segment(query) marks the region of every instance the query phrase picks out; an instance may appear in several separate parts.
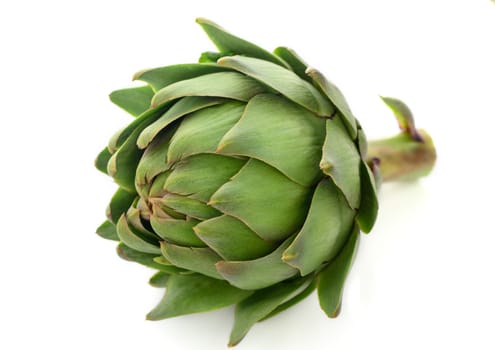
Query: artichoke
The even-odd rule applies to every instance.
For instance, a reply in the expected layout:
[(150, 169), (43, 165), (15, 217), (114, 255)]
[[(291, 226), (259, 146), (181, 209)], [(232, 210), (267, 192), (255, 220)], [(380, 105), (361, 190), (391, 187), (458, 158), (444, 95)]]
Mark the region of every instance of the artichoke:
[(146, 318), (154, 320), (211, 310), (235, 304), (235, 320), (229, 344), (236, 345), (255, 323), (272, 316), (296, 303), (317, 289), (321, 307), (328, 316), (335, 317), (339, 313), (345, 280), (357, 248), (360, 231), (369, 232), (374, 225), (378, 207), (375, 178), (367, 162), (367, 142), (363, 131), (340, 91), (317, 70), (310, 68), (290, 49), (281, 46), (272, 53), (233, 35), (207, 19), (197, 19), (220, 52), (203, 52), (198, 63), (173, 65), (138, 72), (134, 77), (147, 85), (115, 91), (110, 96), (112, 101), (135, 117), (131, 123), (115, 134), (96, 160), (97, 168), (112, 177), (119, 186), (108, 207), (107, 220), (96, 230), (102, 237), (119, 241), (117, 252), (122, 258), (143, 264), (157, 271), (150, 281), (153, 286), (166, 287), (164, 298)]

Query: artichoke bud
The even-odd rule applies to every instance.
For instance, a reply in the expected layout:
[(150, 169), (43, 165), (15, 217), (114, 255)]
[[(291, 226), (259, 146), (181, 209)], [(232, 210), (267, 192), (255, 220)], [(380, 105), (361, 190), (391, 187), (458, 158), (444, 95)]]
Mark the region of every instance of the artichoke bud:
[(291, 49), (279, 48), (272, 53), (229, 33), (210, 21), (198, 18), (199, 23), (219, 49), (218, 53), (203, 53), (199, 63), (176, 65), (142, 71), (134, 76), (148, 84), (143, 87), (120, 90), (111, 95), (111, 100), (137, 118), (113, 137), (108, 148), (97, 161), (98, 169), (107, 160), (108, 172), (120, 187), (110, 204), (109, 217), (118, 235), (120, 254), (131, 260), (156, 268), (160, 274), (157, 278), (168, 287), (164, 299), (149, 315), (149, 319), (159, 319), (237, 304), (236, 319), (230, 344), (238, 343), (254, 323), (271, 315), (299, 300), (317, 287), (322, 308), (329, 315), (336, 315), (341, 302), (343, 284), (354, 254), (359, 228), (369, 233), (376, 216), (377, 204), (373, 175), (365, 161), (366, 139), (340, 90), (315, 69), (309, 68)]

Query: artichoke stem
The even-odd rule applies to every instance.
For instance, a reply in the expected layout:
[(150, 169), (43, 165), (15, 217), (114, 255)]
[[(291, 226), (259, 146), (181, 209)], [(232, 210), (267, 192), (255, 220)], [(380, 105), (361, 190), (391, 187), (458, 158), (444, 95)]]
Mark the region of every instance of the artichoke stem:
[(375, 165), (379, 164), (379, 175), (383, 181), (411, 181), (427, 175), (432, 171), (436, 160), (436, 151), (432, 139), (425, 130), (418, 130), (423, 140), (413, 139), (409, 133), (404, 132), (392, 137), (368, 142), (367, 163)]

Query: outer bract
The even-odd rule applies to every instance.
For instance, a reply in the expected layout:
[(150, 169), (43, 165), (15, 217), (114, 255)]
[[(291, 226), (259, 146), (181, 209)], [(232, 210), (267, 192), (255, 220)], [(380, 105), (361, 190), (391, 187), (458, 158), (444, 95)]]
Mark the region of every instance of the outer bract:
[(197, 20), (220, 51), (203, 53), (198, 63), (182, 64), (141, 71), (134, 76), (148, 85), (112, 92), (111, 100), (137, 118), (113, 137), (96, 161), (97, 168), (113, 177), (119, 188), (109, 204), (108, 219), (97, 230), (101, 236), (119, 241), (118, 252), (122, 258), (143, 264), (157, 270), (150, 283), (167, 289), (164, 298), (148, 315), (148, 319), (158, 319), (210, 310), (236, 304), (234, 325), (229, 345), (237, 344), (254, 324), (287, 308), (317, 289), (321, 307), (331, 317), (336, 316), (340, 308), (343, 286), (357, 246), (359, 229), (368, 233), (376, 217), (377, 203), (373, 177), (364, 159), (366, 141), (363, 133), (340, 91), (319, 72), (310, 68), (290, 49), (282, 47), (276, 49), (273, 54), (231, 34), (208, 20)]

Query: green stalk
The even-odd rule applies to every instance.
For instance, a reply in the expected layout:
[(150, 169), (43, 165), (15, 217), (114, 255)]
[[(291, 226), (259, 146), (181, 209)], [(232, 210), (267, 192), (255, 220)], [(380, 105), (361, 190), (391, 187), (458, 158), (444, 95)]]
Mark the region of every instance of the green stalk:
[(415, 125), (413, 114), (407, 105), (401, 100), (391, 97), (381, 97), (384, 102), (391, 110), (394, 114), (402, 132), (396, 136), (384, 139), (369, 142), (368, 146), (367, 161), (370, 165), (375, 175), (378, 186), (381, 181), (411, 181), (427, 175), (432, 171), (436, 160), (436, 152), (432, 139), (426, 131), (417, 129)]
[(406, 131), (392, 137), (368, 142), (368, 150), (367, 159), (368, 163), (378, 164), (380, 176), (383, 181), (411, 181), (427, 175), (432, 171), (436, 160), (436, 151), (432, 139), (426, 131), (417, 129), (416, 133), (419, 133), (420, 137), (413, 137), (410, 133)]

